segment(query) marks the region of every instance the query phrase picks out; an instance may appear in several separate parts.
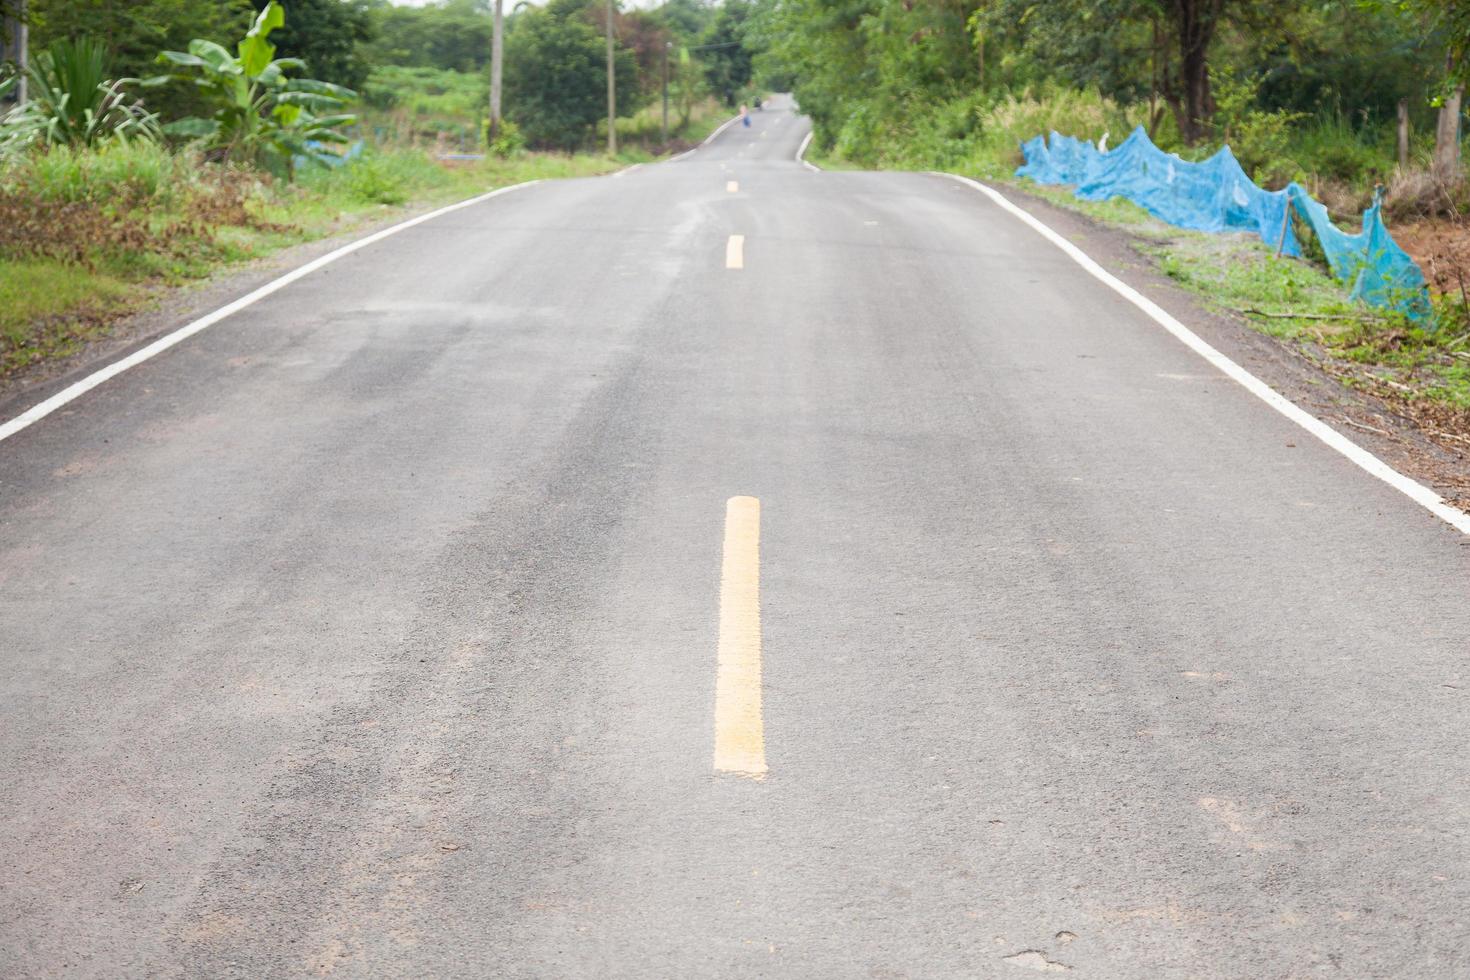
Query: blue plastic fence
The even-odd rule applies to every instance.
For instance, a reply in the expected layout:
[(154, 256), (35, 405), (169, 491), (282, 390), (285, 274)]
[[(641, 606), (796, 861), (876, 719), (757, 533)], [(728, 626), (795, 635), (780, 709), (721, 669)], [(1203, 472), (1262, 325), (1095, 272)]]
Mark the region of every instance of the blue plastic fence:
[(1040, 135), (1021, 145), (1027, 162), (1015, 172), (1043, 184), (1075, 184), (1075, 196), (1088, 201), (1124, 197), (1171, 225), (1209, 232), (1250, 232), (1287, 255), (1297, 256), (1302, 253), (1288, 216), (1290, 207), (1308, 224), (1319, 242), (1334, 276), (1350, 286), (1350, 297), (1374, 307), (1401, 311), (1415, 320), (1427, 320), (1432, 312), (1424, 277), (1415, 262), (1393, 241), (1383, 222), (1378, 198), (1363, 214), (1363, 232), (1348, 235), (1332, 224), (1325, 207), (1294, 181), (1281, 191), (1264, 191), (1247, 176), (1227, 145), (1203, 162), (1187, 162), (1156, 147), (1141, 126), (1113, 150), (1101, 151), (1088, 142), (1052, 132), (1049, 143)]

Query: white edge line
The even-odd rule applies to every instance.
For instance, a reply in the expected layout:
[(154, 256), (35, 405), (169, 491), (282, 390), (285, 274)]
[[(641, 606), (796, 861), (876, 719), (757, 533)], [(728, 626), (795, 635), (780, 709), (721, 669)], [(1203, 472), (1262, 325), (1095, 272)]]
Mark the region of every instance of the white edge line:
[(611, 176), (617, 178), (633, 172), (641, 168), (645, 164), (637, 163), (611, 174)]
[(739, 120), (740, 116), (735, 116), (725, 122), (707, 136), (699, 145), (674, 156), (665, 162), (673, 163), (683, 159), (691, 155), (699, 149), (706, 146), (722, 133), (725, 129), (732, 125)]
[(701, 142), (700, 147), (706, 146), (721, 134), (726, 129), (738, 121), (740, 117), (737, 115), (728, 120), (711, 133)]
[(1366, 472), (1398, 490), (1462, 533), (1470, 536), (1470, 515), (1449, 504), (1433, 490), (1397, 471), (1378, 458), (1277, 392), (1237, 363), (1213, 347), (1152, 301), (1107, 271), (1069, 240), (992, 188), (972, 179), (953, 174), (935, 172), (939, 176), (947, 177), (972, 187), (1027, 224), (1061, 250), (1089, 273), (1137, 307), (1212, 365), (1284, 416)]
[(542, 182), (534, 180), (497, 189), (409, 219), (349, 243), (311, 261), (263, 285), (242, 297), (155, 340), (146, 346), (68, 386), (19, 415), (0, 425), (0, 441), (7, 439), (114, 377), (152, 358), (183, 341), (321, 268), (351, 253), (409, 228), (449, 213)]
[(804, 159), (804, 155), (813, 138), (814, 133), (810, 130), (805, 136), (798, 149), (796, 156), (796, 160), (809, 170), (813, 172), (821, 172), (820, 168)]

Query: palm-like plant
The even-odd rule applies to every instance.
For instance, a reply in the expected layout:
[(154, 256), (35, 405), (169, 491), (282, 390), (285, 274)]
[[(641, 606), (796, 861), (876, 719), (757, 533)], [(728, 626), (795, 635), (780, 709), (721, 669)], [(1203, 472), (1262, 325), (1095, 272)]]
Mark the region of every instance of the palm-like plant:
[[(139, 100), (130, 100), (124, 88), (135, 80), (106, 78), (106, 50), (100, 42), (84, 37), (74, 40), (57, 40), (40, 53), (27, 71), (29, 100), (0, 118), (0, 150), (13, 150), (39, 145), (93, 146), (107, 139), (157, 139), (161, 133), (157, 115), (147, 111)], [(15, 85), (15, 77), (4, 83), (6, 91)]]
[(305, 67), (299, 59), (277, 58), (267, 36), (286, 21), (282, 5), (273, 0), (262, 10), (234, 54), (215, 42), (195, 38), (186, 52), (166, 51), (158, 59), (185, 71), (150, 79), (148, 85), (171, 80), (191, 80), (214, 109), (209, 116), (184, 118), (164, 127), (167, 134), (200, 140), (208, 150), (222, 157), (251, 163), (290, 176), (296, 159), (324, 157), (323, 144), (343, 144), (349, 140), (335, 128), (356, 122), (355, 115), (338, 112), (357, 96), (352, 90), (322, 81), (288, 77), (286, 71)]

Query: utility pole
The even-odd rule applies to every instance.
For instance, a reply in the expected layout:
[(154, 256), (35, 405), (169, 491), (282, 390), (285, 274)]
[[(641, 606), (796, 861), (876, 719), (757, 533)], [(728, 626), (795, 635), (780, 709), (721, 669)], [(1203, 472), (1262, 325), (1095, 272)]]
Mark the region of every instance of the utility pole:
[[(6, 18), (5, 35), (18, 76), (16, 87), (13, 91), (16, 106), (26, 102), (28, 98), (27, 86), (28, 48), (27, 0), (15, 0), (13, 14)], [(6, 53), (0, 50), (0, 55)]]
[(662, 69), (663, 81), (662, 104), (662, 142), (667, 143), (669, 136), (668, 118), (669, 102), (669, 76), (668, 61), (669, 51), (672, 46), (672, 41), (666, 41), (663, 50)]
[(492, 45), (491, 59), (489, 141), (494, 141), (500, 134), (502, 119), (503, 34), (503, 0), (495, 0), (493, 16)]
[(608, 155), (617, 155), (617, 141), (615, 124), (616, 112), (615, 78), (614, 27), (614, 0), (607, 0), (606, 7), (607, 93), (608, 117)]

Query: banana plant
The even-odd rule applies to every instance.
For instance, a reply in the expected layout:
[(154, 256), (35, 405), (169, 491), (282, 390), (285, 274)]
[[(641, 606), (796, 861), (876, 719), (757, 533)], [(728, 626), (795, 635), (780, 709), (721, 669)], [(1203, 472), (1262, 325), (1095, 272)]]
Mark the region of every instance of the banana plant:
[(356, 116), (339, 111), (357, 97), (352, 90), (323, 81), (288, 77), (287, 72), (306, 67), (299, 59), (275, 57), (275, 46), (268, 41), (269, 33), (285, 24), (285, 10), (274, 0), (265, 6), (233, 53), (215, 42), (197, 38), (188, 45), (188, 52), (164, 51), (158, 61), (178, 70), (147, 81), (151, 85), (177, 80), (192, 82), (213, 110), (209, 116), (180, 119), (163, 127), (166, 134), (200, 142), (214, 156), (260, 166), (279, 175), (292, 177), (296, 159), (324, 159), (329, 153), (324, 146), (349, 142), (337, 127), (356, 123)]

